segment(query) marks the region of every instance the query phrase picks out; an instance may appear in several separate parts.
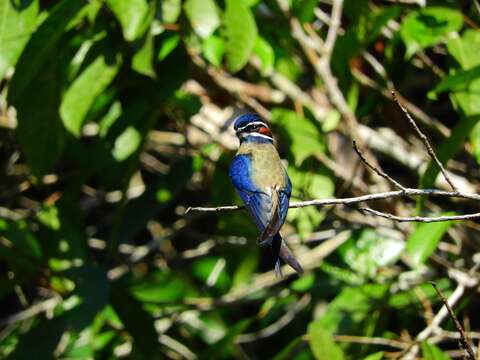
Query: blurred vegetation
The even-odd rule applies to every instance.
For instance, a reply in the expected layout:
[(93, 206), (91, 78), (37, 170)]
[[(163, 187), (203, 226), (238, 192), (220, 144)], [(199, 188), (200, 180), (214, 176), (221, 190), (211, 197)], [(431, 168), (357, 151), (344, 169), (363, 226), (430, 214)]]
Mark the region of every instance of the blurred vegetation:
[[(350, 147), (355, 138), (386, 171), (407, 186), (423, 188), (446, 188), (425, 150), (389, 96), (394, 88), (432, 141), (460, 189), (474, 192), (479, 188), (480, 134), (480, 15), (474, 1), (434, 0), (414, 1), (345, 0), (340, 11), (340, 27), (332, 33), (332, 0), (59, 0), (0, 0), (0, 358), (19, 359), (207, 358), (278, 359), (364, 359), (401, 358), (416, 341), (422, 342), (413, 356), (431, 360), (462, 357), (453, 324), (448, 318), (425, 338), (418, 337), (442, 306), (428, 280), (435, 280), (447, 297), (461, 285), (455, 272), (465, 274), (480, 261), (480, 229), (475, 222), (420, 224), (400, 224), (363, 215), (352, 207), (291, 209), (283, 233), (307, 271), (304, 276), (276, 279), (262, 250), (254, 244), (258, 233), (244, 212), (183, 214), (187, 206), (239, 204), (227, 175), (229, 162), (238, 144), (230, 125), (237, 111), (257, 111), (270, 121), (293, 183), (295, 200), (353, 196), (388, 190), (385, 181), (366, 171)], [(468, 202), (422, 199), (416, 202), (403, 199), (374, 203), (375, 207), (398, 214), (466, 213), (479, 208)], [(478, 283), (465, 291), (455, 307), (477, 345), (480, 328)], [(329, 35), (333, 41), (330, 53), (317, 48)]]

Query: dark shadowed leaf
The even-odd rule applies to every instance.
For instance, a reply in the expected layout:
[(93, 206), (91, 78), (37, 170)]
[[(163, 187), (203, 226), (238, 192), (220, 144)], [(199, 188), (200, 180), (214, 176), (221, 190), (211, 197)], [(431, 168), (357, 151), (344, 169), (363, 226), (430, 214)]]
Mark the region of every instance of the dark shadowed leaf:
[(31, 37), (21, 55), (15, 68), (15, 73), (11, 81), (9, 90), (8, 99), (11, 105), (17, 106), (22, 96), (29, 96), (32, 94), (25, 91), (34, 82), (38, 74), (49, 59), (51, 54), (62, 35), (67, 25), (73, 25), (69, 23), (76, 15), (87, 3), (82, 1), (74, 0), (66, 0), (58, 3), (51, 11), (48, 17), (37, 29)]
[(123, 324), (125, 328), (134, 339), (134, 352), (143, 358), (148, 359), (155, 359), (160, 358), (160, 353), (157, 351), (158, 347), (158, 336), (154, 326), (152, 317), (143, 309), (142, 304), (131, 295), (128, 290), (124, 288), (122, 284), (118, 283), (113, 285), (110, 297), (110, 301)]

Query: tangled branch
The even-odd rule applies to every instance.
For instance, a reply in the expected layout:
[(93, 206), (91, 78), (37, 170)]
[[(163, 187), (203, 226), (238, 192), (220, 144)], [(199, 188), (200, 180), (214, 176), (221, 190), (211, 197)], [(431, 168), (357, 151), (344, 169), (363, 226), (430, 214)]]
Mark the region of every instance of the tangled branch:
[[(392, 91), (393, 99), (405, 115), (414, 130), (424, 144), (427, 151), (434, 162), (438, 165), (443, 176), (452, 189), (452, 191), (446, 191), (438, 189), (426, 189), (408, 188), (404, 186), (376, 166), (370, 163), (359, 149), (355, 141), (353, 143), (353, 147), (360, 159), (367, 167), (393, 185), (393, 186), (399, 190), (369, 194), (355, 197), (324, 199), (317, 199), (290, 203), (289, 208), (302, 208), (308, 206), (321, 206), (352, 205), (374, 201), (403, 197), (419, 197), (417, 196), (452, 198), (459, 198), (477, 201), (480, 201), (480, 194), (459, 191), (450, 178), (434, 151), (427, 137), (420, 129), (408, 111), (401, 103), (394, 92)], [(456, 215), (429, 217), (417, 216), (405, 217), (383, 212), (366, 207), (362, 207), (358, 209), (370, 215), (385, 218), (399, 222), (423, 222), (425, 223), (434, 222), (468, 220), (480, 218), (480, 212), (461, 215)], [(187, 207), (185, 214), (192, 212), (217, 212), (241, 210), (245, 206), (230, 205), (232, 206), (208, 207)]]

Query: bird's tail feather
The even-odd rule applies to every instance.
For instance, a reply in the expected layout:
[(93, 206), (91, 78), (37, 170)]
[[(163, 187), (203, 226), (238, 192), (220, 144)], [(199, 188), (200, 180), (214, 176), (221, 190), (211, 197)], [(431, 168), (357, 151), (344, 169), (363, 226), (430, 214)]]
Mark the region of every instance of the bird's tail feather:
[(303, 274), (304, 270), (287, 245), (285, 241), (281, 238), (280, 234), (276, 234), (273, 239), (272, 244), (272, 250), (274, 251), (275, 261), (275, 272), (278, 276), (282, 276), (281, 268), (280, 263), (280, 258), (291, 267), (299, 274)]

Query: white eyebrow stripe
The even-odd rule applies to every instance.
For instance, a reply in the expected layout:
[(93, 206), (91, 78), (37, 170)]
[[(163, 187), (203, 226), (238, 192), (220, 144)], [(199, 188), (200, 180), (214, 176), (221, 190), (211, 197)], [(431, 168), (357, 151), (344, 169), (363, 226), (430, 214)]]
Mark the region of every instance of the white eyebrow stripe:
[(273, 138), (269, 136), (255, 132), (250, 133), (242, 134), (242, 138), (245, 138), (249, 136), (260, 137), (271, 140), (273, 140)]
[(239, 132), (243, 130), (249, 126), (254, 125), (260, 125), (265, 127), (268, 128), (268, 125), (265, 123), (261, 121), (256, 121), (251, 123), (250, 123), (242, 127), (237, 129), (236, 131)]

